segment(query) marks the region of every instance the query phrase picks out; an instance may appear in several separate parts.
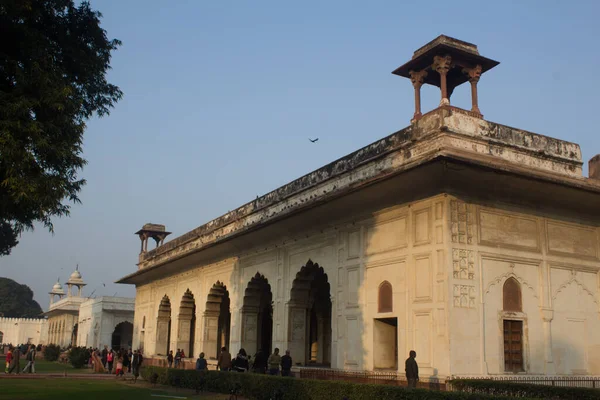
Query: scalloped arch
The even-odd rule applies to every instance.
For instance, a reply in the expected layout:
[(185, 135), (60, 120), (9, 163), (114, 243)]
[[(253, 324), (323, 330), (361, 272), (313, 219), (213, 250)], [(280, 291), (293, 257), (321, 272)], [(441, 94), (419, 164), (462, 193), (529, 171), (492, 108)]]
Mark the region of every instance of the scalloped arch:
[(510, 272), (500, 275), (495, 278), (488, 284), (484, 293), (486, 296), (490, 292), (491, 288), (496, 285), (502, 283), (503, 285), (505, 281), (511, 277), (517, 280), (521, 285), (526, 287), (532, 291), (534, 297), (539, 300), (538, 296), (535, 289), (529, 283), (519, 276), (512, 272)]
[(553, 293), (552, 298), (553, 301), (557, 298), (558, 294), (568, 287), (570, 284), (574, 283), (576, 284), (586, 292), (592, 299), (597, 306), (598, 304), (598, 300), (596, 296), (582, 283), (575, 277), (573, 275), (569, 280), (560, 285), (557, 290)]

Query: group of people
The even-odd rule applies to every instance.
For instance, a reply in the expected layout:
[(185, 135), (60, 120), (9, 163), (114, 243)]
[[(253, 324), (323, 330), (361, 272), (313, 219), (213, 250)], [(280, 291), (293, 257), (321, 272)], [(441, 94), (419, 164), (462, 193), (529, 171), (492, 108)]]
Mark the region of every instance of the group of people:
[[(279, 353), (279, 349), (275, 348), (272, 354), (268, 356), (262, 349), (259, 349), (252, 360), (252, 357), (247, 355), (245, 349), (240, 349), (236, 357), (232, 359), (231, 354), (228, 352), (226, 347), (222, 347), (221, 352), (218, 358), (217, 369), (223, 371), (247, 372), (251, 371), (255, 373), (286, 376), (291, 376), (292, 360), (288, 349), (283, 357)], [(200, 361), (203, 359), (204, 354), (202, 353), (196, 364), (196, 369), (205, 364)]]
[[(20, 372), (27, 373), (35, 373), (35, 362), (37, 351), (35, 344), (23, 347), (23, 346), (12, 347), (14, 346), (9, 346), (5, 358), (5, 374), (11, 374), (15, 371), (18, 375)], [(20, 359), (23, 354), (26, 356), (27, 363), (24, 369), (21, 371), (20, 366)]]
[(185, 354), (184, 349), (177, 349), (177, 350), (174, 356), (172, 349), (167, 356), (167, 360), (169, 368), (172, 368), (174, 362), (175, 368), (179, 368), (181, 364), (181, 360), (186, 357)]
[(143, 361), (143, 357), (141, 351), (131, 349), (127, 350), (122, 348), (118, 350), (110, 349), (105, 345), (103, 350), (95, 349), (90, 348), (90, 352), (89, 365), (97, 372), (105, 372), (109, 374), (115, 373), (116, 378), (123, 377), (127, 373), (133, 374), (133, 375), (136, 380), (139, 375), (139, 370)]

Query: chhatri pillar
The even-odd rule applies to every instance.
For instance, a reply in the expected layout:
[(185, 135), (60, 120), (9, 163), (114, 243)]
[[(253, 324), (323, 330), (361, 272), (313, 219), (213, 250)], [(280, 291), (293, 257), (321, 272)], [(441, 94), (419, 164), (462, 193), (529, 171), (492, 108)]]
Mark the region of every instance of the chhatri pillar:
[(411, 124), (417, 121), (422, 117), (420, 91), (422, 84), (429, 84), (440, 88), (441, 99), (439, 107), (444, 108), (450, 107), (458, 108), (450, 105), (450, 98), (455, 88), (464, 83), (469, 82), (471, 86), (471, 92), (472, 102), (470, 110), (463, 110), (471, 115), (479, 118), (483, 117), (479, 108), (477, 86), (482, 74), (500, 63), (480, 55), (476, 45), (446, 36), (442, 35), (415, 51), (411, 60), (395, 70), (392, 73), (410, 79), (415, 89), (415, 112)]

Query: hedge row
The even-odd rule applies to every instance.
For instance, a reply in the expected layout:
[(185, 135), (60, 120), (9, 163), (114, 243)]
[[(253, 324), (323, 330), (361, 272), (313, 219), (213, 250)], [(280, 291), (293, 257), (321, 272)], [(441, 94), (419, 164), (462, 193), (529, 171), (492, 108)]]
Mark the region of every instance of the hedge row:
[(485, 380), (452, 380), (451, 384), (455, 390), (470, 393), (489, 395), (515, 397), (524, 398), (522, 397), (551, 399), (566, 399), (589, 400), (600, 400), (600, 390), (588, 388), (564, 387), (501, 381)]
[(160, 384), (206, 391), (217, 393), (229, 393), (234, 388), (238, 388), (238, 394), (253, 400), (269, 400), (273, 399), (284, 400), (381, 400), (439, 400), (443, 399), (458, 400), (492, 399), (509, 399), (506, 397), (497, 397), (461, 392), (445, 392), (420, 389), (407, 389), (402, 387), (387, 385), (357, 384), (348, 382), (300, 379), (285, 377), (279, 377), (250, 373), (209, 371), (202, 373), (192, 370), (169, 369), (160, 367), (149, 366), (142, 369), (142, 377), (148, 381)]

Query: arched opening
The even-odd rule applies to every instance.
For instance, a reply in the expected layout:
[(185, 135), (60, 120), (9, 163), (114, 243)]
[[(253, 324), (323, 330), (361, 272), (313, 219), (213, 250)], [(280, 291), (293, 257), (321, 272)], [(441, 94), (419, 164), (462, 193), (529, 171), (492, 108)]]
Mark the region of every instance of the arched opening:
[(111, 345), (112, 349), (117, 350), (124, 349), (128, 349), (132, 346), (133, 332), (133, 323), (125, 321), (116, 325), (111, 338)]
[(393, 296), (392, 285), (387, 281), (385, 281), (380, 284), (378, 294), (378, 312), (381, 313), (393, 312)]
[(314, 364), (330, 366), (331, 362), (331, 342), (332, 338), (331, 327), (331, 312), (332, 305), (330, 295), (330, 287), (327, 276), (324, 272), (323, 268), (309, 260), (307, 264), (297, 273), (292, 285), (289, 307), (289, 327), (290, 349), (297, 359), (305, 365)]
[[(520, 372), (524, 370), (523, 353), (523, 320), (520, 320), (512, 314), (507, 314), (508, 318), (503, 320), (504, 357), (505, 371), (510, 372)], [(509, 313), (518, 313), (522, 312), (522, 297), (520, 284), (514, 277), (510, 277), (505, 282), (503, 286), (503, 311)]]
[(521, 290), (520, 285), (516, 279), (510, 276), (505, 282), (503, 288), (503, 310), (511, 312), (522, 312), (522, 301)]
[(71, 336), (70, 345), (73, 347), (77, 346), (77, 340), (78, 328), (78, 324), (76, 323), (73, 327), (72, 333)]
[(171, 305), (169, 297), (165, 295), (161, 300), (159, 307), (157, 319), (157, 331), (155, 353), (158, 355), (167, 355), (170, 349), (171, 333)]
[(242, 347), (250, 354), (254, 354), (260, 349), (269, 354), (272, 349), (273, 310), (272, 295), (271, 288), (266, 278), (257, 272), (255, 276), (250, 280), (244, 294), (242, 313)]
[(193, 357), (195, 336), (196, 312), (195, 300), (192, 293), (188, 288), (182, 297), (178, 318), (178, 326), (177, 347), (183, 350), (186, 357)]
[(398, 339), (398, 323), (397, 318), (390, 315), (393, 311), (393, 289), (391, 284), (387, 281), (383, 281), (379, 286), (378, 291), (378, 313), (383, 314), (389, 314), (374, 319), (373, 330), (373, 337), (374, 341), (373, 352), (373, 364), (375, 369), (388, 369), (397, 370), (398, 362), (398, 351), (397, 347)]
[(230, 308), (230, 302), (229, 293), (225, 285), (217, 281), (210, 290), (208, 296), (206, 304), (206, 310), (204, 314), (204, 350), (208, 357), (212, 359), (217, 359), (220, 349), (224, 346), (229, 348), (231, 315)]

